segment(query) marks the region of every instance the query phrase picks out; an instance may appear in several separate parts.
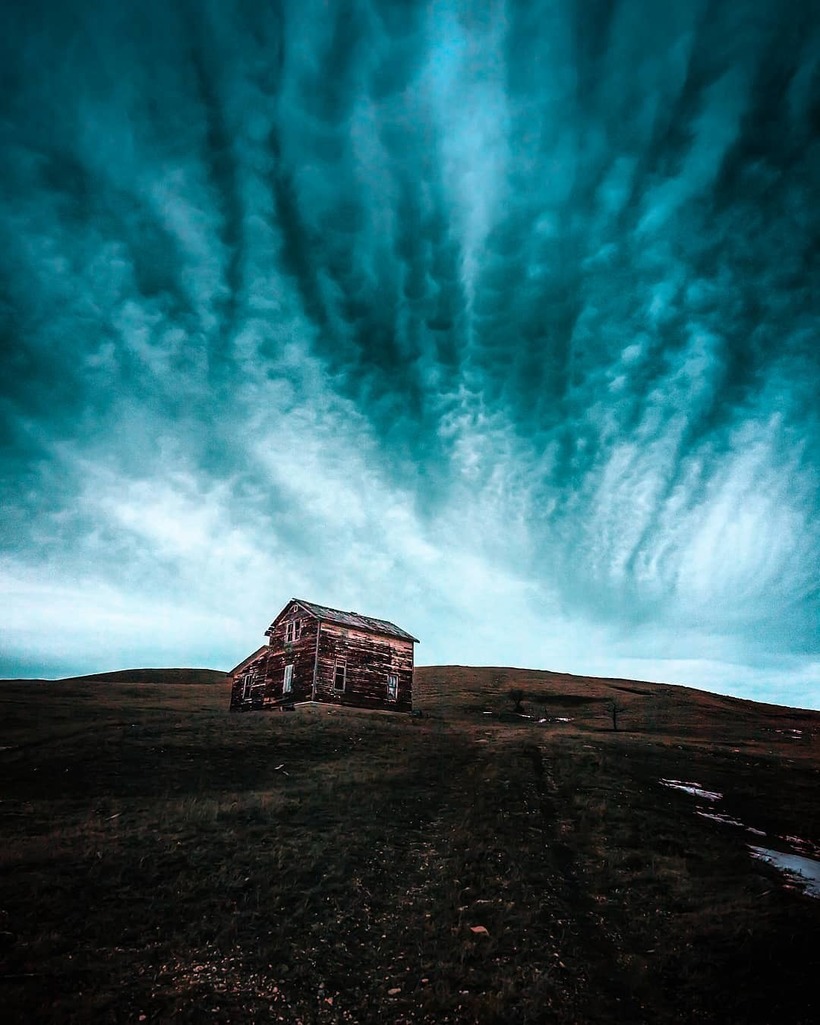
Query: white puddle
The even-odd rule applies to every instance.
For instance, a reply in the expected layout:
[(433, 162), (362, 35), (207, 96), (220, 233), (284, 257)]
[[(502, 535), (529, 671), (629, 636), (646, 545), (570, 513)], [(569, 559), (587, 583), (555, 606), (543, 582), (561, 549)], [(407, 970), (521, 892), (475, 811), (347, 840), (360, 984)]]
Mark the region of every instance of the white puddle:
[(795, 883), (806, 893), (815, 897), (820, 897), (820, 861), (794, 854), (788, 854), (776, 850), (749, 845), (749, 850), (753, 857), (771, 864), (777, 868), (791, 881)]
[[(780, 870), (790, 886), (797, 887), (812, 897), (820, 897), (820, 847), (797, 836), (788, 835), (776, 839), (792, 849), (792, 853), (747, 844), (751, 855), (772, 865)], [(706, 790), (699, 783), (672, 779), (660, 779), (659, 783), (666, 787), (685, 792), (709, 804), (695, 808), (695, 813), (700, 817), (742, 829), (757, 836), (765, 837), (766, 833), (715, 809), (714, 804), (724, 796), (719, 792)]]

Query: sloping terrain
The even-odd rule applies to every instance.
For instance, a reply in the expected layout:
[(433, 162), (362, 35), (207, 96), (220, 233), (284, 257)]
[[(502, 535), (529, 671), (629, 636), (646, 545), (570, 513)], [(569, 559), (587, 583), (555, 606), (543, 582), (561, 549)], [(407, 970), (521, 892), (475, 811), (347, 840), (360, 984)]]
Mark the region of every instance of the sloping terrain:
[[(793, 838), (820, 843), (820, 713), (765, 706), (676, 687), (500, 668), (426, 667), (417, 670), (419, 718), (331, 709), (229, 716), (227, 685), (57, 683), (0, 685), (0, 825), (5, 841), (0, 856), (0, 1002), (11, 1022), (661, 1022), (814, 1022), (820, 1011), (815, 982), (820, 942), (820, 901), (785, 885), (775, 869), (749, 855), (749, 844)], [(720, 798), (708, 806), (743, 826), (696, 814), (698, 797), (660, 781), (687, 781)], [(618, 731), (612, 731), (612, 700), (618, 705)], [(523, 691), (517, 713), (508, 692)]]
[(225, 683), (227, 679), (226, 673), (216, 670), (197, 668), (143, 668), (139, 669), (120, 670), (67, 678), (55, 681), (43, 680), (12, 680), (0, 681), (0, 684), (11, 683), (40, 683), (53, 682), (79, 684), (109, 683), (114, 684), (133, 683), (192, 684)]

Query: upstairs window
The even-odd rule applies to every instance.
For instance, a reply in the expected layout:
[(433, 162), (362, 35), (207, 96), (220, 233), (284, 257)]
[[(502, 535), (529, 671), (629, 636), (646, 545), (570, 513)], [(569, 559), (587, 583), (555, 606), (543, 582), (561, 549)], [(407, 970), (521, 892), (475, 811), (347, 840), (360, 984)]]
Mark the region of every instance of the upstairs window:
[(283, 694), (291, 693), (292, 689), (294, 670), (294, 664), (285, 665), (284, 671)]
[(337, 692), (342, 692), (345, 690), (346, 678), (346, 660), (340, 659), (336, 661), (334, 673), (333, 690)]
[(387, 696), (389, 700), (396, 700), (398, 693), (398, 676), (395, 674), (389, 674), (387, 678)]
[(285, 627), (285, 643), (292, 643), (299, 639), (301, 631), (301, 620), (297, 619), (286, 622)]
[(248, 673), (243, 677), (242, 694), (242, 700), (247, 700), (250, 698), (253, 679), (252, 674)]

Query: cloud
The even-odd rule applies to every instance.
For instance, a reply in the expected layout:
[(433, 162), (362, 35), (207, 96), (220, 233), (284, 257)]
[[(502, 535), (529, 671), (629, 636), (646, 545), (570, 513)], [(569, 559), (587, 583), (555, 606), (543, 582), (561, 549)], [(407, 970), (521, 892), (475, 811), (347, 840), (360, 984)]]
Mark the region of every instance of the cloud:
[[(425, 639), (425, 660), (529, 663), (565, 669), (645, 664), (748, 686), (781, 657), (804, 698), (817, 660), (820, 426), (815, 401), (820, 374), (811, 257), (818, 226), (812, 100), (820, 43), (810, 4), (677, 2), (650, 8), (636, 1), (402, 4), (378, 0), (343, 3), (72, 5), (70, 11), (44, 0), (10, 8), (3, 52), (2, 135), (7, 167), (0, 205), (0, 332), (9, 370), (0, 399), (5, 445), (4, 570), (16, 593), (17, 616), (7, 627), (7, 650), (36, 665), (43, 608), (74, 616), (73, 669), (85, 650), (151, 660), (151, 642), (190, 660), (236, 661), (291, 593), (391, 616)], [(130, 648), (124, 621), (100, 610), (130, 606), (151, 641)], [(174, 608), (179, 627), (148, 625), (141, 610)]]

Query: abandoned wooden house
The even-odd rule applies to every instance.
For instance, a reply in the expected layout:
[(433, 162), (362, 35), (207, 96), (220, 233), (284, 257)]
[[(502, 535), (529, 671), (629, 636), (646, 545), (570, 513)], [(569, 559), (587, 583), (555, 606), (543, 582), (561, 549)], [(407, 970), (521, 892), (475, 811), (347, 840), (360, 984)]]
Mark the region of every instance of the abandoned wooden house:
[(232, 669), (231, 711), (238, 711), (292, 707), (304, 701), (408, 712), (412, 711), (412, 698), (415, 637), (388, 621), (318, 605), (299, 599), (291, 599), (265, 632), (269, 641)]

